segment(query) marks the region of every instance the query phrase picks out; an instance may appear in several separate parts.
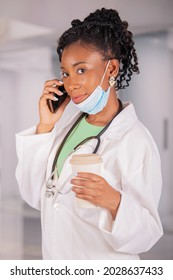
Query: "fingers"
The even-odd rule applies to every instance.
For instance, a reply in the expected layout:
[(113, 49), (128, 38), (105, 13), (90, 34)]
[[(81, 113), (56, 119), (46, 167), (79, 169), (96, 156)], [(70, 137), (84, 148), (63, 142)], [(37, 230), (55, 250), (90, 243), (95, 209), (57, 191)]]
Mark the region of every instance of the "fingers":
[(120, 192), (116, 190), (111, 186), (110, 186), (104, 178), (96, 174), (92, 173), (83, 172), (79, 172), (71, 181), (72, 185), (72, 190), (76, 195), (77, 198), (80, 198), (88, 201), (92, 203), (97, 206), (109, 209), (114, 219), (115, 217), (120, 203), (120, 199), (121, 197)]
[[(63, 95), (64, 90), (62, 88), (63, 92), (60, 91), (60, 86), (62, 86), (64, 82), (57, 80), (59, 79), (54, 79), (45, 82), (43, 91), (41, 97), (40, 95), (39, 104), (39, 118), (40, 116), (39, 125), (39, 129), (37, 129), (37, 133), (43, 133), (51, 131), (50, 127), (53, 128), (56, 123), (61, 117), (63, 114), (65, 108), (69, 102), (70, 101), (70, 97), (66, 97), (66, 93), (64, 96), (61, 100), (58, 98)], [(52, 101), (59, 101), (60, 102), (58, 102), (54, 104)], [(48, 130), (47, 127), (49, 127), (50, 128)]]
[(43, 92), (42, 95), (55, 93), (56, 94), (59, 96), (63, 95), (63, 93), (62, 92), (57, 89), (59, 88), (52, 86), (48, 86), (50, 87), (45, 87)]
[(44, 88), (49, 87), (53, 87), (51, 86), (55, 87), (58, 86), (56, 87), (64, 85), (63, 84), (63, 82), (62, 81), (57, 79), (52, 79), (54, 80), (49, 80), (45, 82), (44, 87)]
[(77, 198), (80, 198), (88, 201), (96, 205), (99, 205), (99, 201), (102, 194), (102, 190), (98, 189), (99, 188), (94, 187), (90, 189), (91, 188), (87, 188), (72, 186), (72, 191), (74, 191), (74, 194), (75, 192)]
[(57, 99), (55, 95), (53, 95), (55, 94), (50, 92), (50, 93), (45, 92), (45, 94), (44, 92), (40, 98), (40, 100), (44, 99), (45, 100), (49, 99), (53, 101), (57, 101)]
[(104, 192), (104, 188), (105, 182), (104, 178), (98, 175), (93, 173), (81, 172), (76, 176), (76, 177), (71, 180), (72, 187), (72, 191), (74, 191), (75, 192), (77, 197), (82, 198), (88, 200), (92, 202), (93, 201), (96, 203), (98, 199), (102, 194)]
[(81, 186), (87, 188), (93, 188), (95, 184), (96, 183), (90, 180), (76, 179), (72, 179), (71, 181), (71, 185), (72, 184), (76, 186)]
[(96, 200), (94, 196), (87, 195), (81, 194), (76, 194), (76, 197), (86, 200), (96, 205), (97, 205), (97, 202), (94, 200)]
[[(101, 177), (96, 175), (96, 174), (89, 173), (85, 173), (85, 174), (89, 174), (92, 178), (94, 177), (95, 179), (97, 176), (97, 180), (97, 181), (90, 180), (86, 179), (81, 179), (83, 178), (76, 177), (71, 180), (72, 188), (73, 191), (79, 194), (84, 194), (95, 196), (100, 195), (104, 188), (104, 179)], [(96, 177), (94, 176), (95, 174), (96, 176)], [(99, 177), (99, 180), (98, 178)]]
[[(45, 82), (44, 89), (42, 94), (40, 98), (41, 105), (42, 104), (46, 104), (47, 100), (49, 99), (53, 101), (57, 101), (58, 100), (56, 95), (61, 96), (64, 94), (58, 89), (58, 87), (63, 85), (63, 82), (56, 79), (52, 79), (54, 80), (49, 80)], [(67, 104), (68, 104), (70, 100), (68, 98), (64, 104), (63, 108), (65, 108)]]
[(76, 186), (81, 186), (85, 188), (90, 188), (92, 189), (97, 186), (98, 187), (101, 189), (102, 189), (102, 185), (104, 184), (104, 178), (98, 175), (93, 173), (81, 172), (77, 174), (78, 175), (74, 177), (76, 178), (72, 178), (71, 183), (72, 184)]
[(104, 179), (103, 178), (103, 177), (100, 176), (94, 173), (84, 172), (78, 172), (77, 174), (77, 178), (81, 178), (89, 180), (96, 182)]
[(80, 195), (94, 197), (99, 197), (101, 194), (101, 190), (99, 189), (93, 188), (95, 187), (91, 188), (87, 188), (72, 186), (72, 190), (77, 194), (75, 195)]
[[(44, 85), (44, 89), (42, 95), (42, 96), (47, 97), (46, 93), (47, 94), (50, 93), (50, 94), (54, 93), (58, 95), (59, 96), (63, 95), (63, 93), (57, 88), (63, 85), (63, 82), (56, 79), (54, 79), (52, 80), (46, 81)], [(56, 100), (54, 99), (50, 98), (53, 100)]]

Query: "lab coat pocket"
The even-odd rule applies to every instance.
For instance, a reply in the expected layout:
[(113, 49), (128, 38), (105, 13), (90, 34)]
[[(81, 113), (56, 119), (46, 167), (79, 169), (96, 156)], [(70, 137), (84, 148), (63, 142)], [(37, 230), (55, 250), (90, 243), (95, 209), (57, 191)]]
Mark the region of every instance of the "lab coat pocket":
[(99, 219), (101, 211), (102, 208), (96, 206), (93, 208), (81, 208), (76, 206), (76, 203), (75, 205), (75, 211), (77, 216), (82, 220), (88, 224), (97, 228), (98, 228), (99, 223)]

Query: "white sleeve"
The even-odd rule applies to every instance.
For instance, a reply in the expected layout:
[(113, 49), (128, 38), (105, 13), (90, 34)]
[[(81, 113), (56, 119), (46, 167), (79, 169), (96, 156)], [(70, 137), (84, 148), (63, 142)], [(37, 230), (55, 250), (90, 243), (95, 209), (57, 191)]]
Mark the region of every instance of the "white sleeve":
[(127, 178), (123, 177), (122, 179), (121, 202), (115, 219), (114, 221), (109, 210), (99, 207), (94, 208), (87, 211), (79, 207), (77, 212), (81, 219), (95, 227), (100, 229), (101, 233), (113, 249), (117, 252), (129, 254), (139, 254), (147, 251), (156, 243), (163, 233), (161, 222), (157, 210), (161, 192), (162, 180), (160, 166), (160, 161), (157, 157), (147, 161), (135, 170), (132, 175)]
[(122, 183), (121, 200), (115, 221), (112, 221), (111, 215), (109, 211), (105, 209), (101, 209), (99, 220), (99, 227), (105, 238), (114, 249), (118, 252), (133, 254), (138, 254), (147, 251), (156, 243), (163, 233), (161, 224), (157, 209), (160, 197), (162, 183), (160, 161), (156, 156), (146, 162), (141, 166), (128, 178), (123, 178)]
[(30, 205), (36, 209), (40, 209), (40, 203), (41, 189), (44, 183), (45, 179), (48, 158), (54, 142), (55, 136), (55, 128), (49, 133), (39, 134), (35, 134), (36, 127), (32, 127), (20, 133), (16, 134), (16, 148), (18, 160), (18, 164), (16, 170), (16, 177), (19, 187), (22, 198)]

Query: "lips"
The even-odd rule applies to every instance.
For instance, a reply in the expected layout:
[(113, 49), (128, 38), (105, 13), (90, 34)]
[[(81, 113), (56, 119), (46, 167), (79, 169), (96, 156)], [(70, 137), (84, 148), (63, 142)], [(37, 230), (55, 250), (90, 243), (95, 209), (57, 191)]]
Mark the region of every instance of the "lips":
[(84, 93), (86, 94), (79, 95), (75, 97), (72, 97), (73, 102), (77, 104), (82, 102), (82, 101), (86, 99), (86, 95), (88, 94)]

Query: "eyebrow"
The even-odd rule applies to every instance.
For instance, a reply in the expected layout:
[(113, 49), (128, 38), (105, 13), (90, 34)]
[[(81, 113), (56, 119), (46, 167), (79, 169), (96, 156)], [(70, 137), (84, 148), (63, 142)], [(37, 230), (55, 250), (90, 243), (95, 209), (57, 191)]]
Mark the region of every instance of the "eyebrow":
[[(84, 61), (79, 61), (81, 62), (77, 62), (72, 65), (74, 67), (80, 64), (86, 64), (88, 62)], [(63, 65), (62, 67), (61, 65), (61, 69), (64, 69)]]

